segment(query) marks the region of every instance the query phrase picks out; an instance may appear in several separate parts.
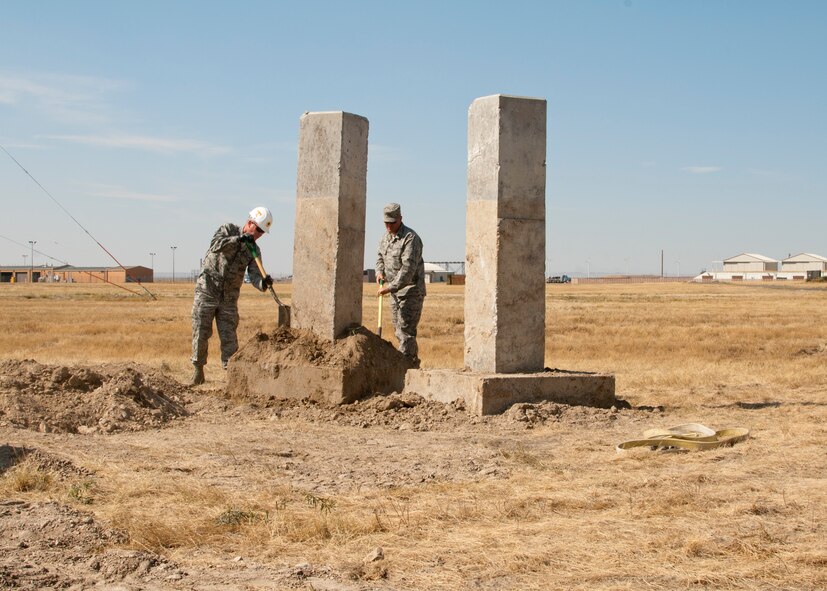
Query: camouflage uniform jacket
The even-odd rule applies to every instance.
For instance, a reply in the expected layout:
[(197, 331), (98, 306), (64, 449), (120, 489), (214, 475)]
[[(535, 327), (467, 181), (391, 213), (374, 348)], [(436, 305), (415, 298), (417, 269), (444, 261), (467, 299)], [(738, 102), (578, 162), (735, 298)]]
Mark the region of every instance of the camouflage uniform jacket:
[[(214, 296), (237, 301), (244, 278), (245, 270), (249, 272), (250, 281), (258, 290), (263, 290), (262, 277), (247, 244), (241, 241), (242, 231), (240, 227), (234, 224), (229, 223), (221, 226), (215, 233), (203, 261), (199, 279), (204, 279), (203, 286), (205, 290)], [(259, 252), (256, 245), (252, 244), (254, 251)], [(202, 281), (198, 280), (198, 286), (202, 286)]]
[(424, 297), (426, 293), (423, 254), (423, 245), (419, 236), (410, 228), (402, 224), (396, 234), (384, 232), (379, 245), (376, 266), (376, 272), (384, 276), (391, 293), (395, 293), (400, 297)]

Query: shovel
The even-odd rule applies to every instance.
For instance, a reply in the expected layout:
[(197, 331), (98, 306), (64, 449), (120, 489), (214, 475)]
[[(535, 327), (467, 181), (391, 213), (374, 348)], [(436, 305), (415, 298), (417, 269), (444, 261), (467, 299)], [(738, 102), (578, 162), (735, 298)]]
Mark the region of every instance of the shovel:
[[(382, 323), (383, 301), (383, 295), (379, 295), (378, 300), (378, 335), (381, 339), (382, 333)], [(380, 280), (379, 284), (381, 288), (385, 281)]]
[[(278, 306), (278, 312), (277, 327), (290, 327), (290, 307), (282, 303), (270, 284), (269, 290)], [(257, 250), (253, 245), (248, 244), (248, 247), (255, 260), (262, 278), (266, 277), (266, 275)]]

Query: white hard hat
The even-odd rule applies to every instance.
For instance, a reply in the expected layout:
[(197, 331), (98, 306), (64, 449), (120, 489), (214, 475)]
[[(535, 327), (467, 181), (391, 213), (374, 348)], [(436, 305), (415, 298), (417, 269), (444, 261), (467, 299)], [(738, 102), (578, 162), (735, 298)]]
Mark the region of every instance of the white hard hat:
[(249, 219), (253, 221), (260, 229), (269, 234), (272, 223), (272, 214), (268, 208), (261, 206), (253, 209), (249, 214)]

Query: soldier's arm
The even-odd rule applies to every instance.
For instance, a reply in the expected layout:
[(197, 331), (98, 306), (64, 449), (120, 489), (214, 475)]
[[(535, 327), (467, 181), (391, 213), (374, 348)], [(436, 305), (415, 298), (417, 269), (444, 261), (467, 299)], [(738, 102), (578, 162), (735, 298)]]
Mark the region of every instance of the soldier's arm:
[(233, 232), (232, 228), (230, 224), (224, 224), (217, 230), (212, 239), (210, 246), (210, 252), (219, 252), (232, 245), (237, 245), (240, 240), (240, 236), (237, 232)]
[(416, 272), (418, 260), (422, 257), (422, 242), (410, 234), (404, 242), (400, 255), (401, 263), (401, 268), (392, 281), (389, 286), (391, 293), (395, 293), (401, 288), (413, 283), (413, 278)]

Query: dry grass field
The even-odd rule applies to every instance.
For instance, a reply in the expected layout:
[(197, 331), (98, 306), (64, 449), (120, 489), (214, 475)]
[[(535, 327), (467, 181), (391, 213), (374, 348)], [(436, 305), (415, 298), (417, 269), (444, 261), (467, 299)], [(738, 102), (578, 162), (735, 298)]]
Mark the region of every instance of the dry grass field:
[[(631, 403), (631, 409), (528, 408), (491, 418), (471, 418), (452, 408), (413, 416), (398, 410), (323, 409), (301, 404), (265, 409), (225, 400), (216, 342), (212, 345), (206, 385), (193, 391), (192, 415), (156, 429), (88, 435), (40, 432), (11, 425), (0, 413), (0, 444), (11, 450), (36, 450), (53, 463), (30, 459), (0, 466), (0, 518), (20, 501), (43, 508), (47, 500), (90, 513), (96, 521), (127, 532), (114, 546), (150, 553), (176, 568), (138, 568), (119, 579), (99, 566), (70, 580), (128, 589), (488, 589), (824, 589), (827, 585), (827, 452), (827, 285), (658, 285), (551, 285), (547, 287), (546, 366), (617, 374), (617, 396)], [(189, 378), (191, 284), (150, 286), (158, 299), (153, 302), (107, 286), (9, 285), (0, 286), (0, 358), (67, 366), (126, 362), (148, 367), (184, 382)], [(423, 367), (462, 367), (463, 350), (463, 287), (430, 286), (419, 334)], [(689, 422), (750, 428), (752, 438), (733, 447), (686, 454), (658, 453), (644, 449), (618, 454), (613, 446), (652, 427), (666, 427)], [(241, 299), (240, 341), (275, 326), (276, 310), (271, 297), (245, 286)], [(0, 559), (0, 587), (55, 587), (68, 580), (31, 577)], [(364, 299), (364, 325), (374, 328), (377, 308), (369, 285)], [(18, 561), (33, 549), (2, 542)], [(365, 556), (376, 547), (384, 548), (384, 559), (366, 563)], [(54, 457), (71, 464), (75, 473), (56, 472)], [(279, 295), (288, 302), (290, 285), (276, 285)]]

